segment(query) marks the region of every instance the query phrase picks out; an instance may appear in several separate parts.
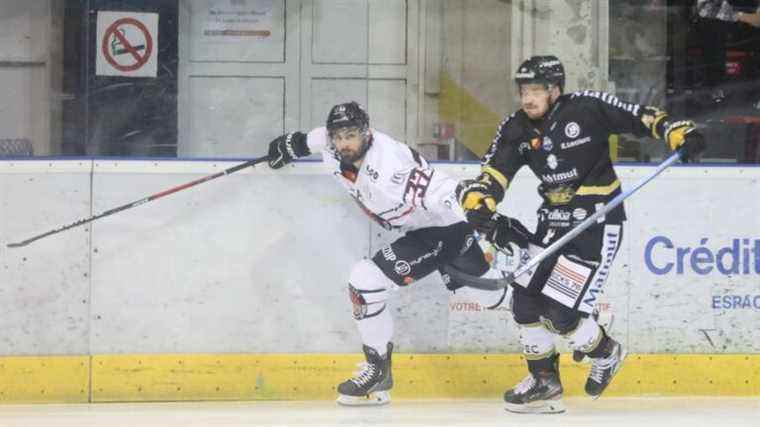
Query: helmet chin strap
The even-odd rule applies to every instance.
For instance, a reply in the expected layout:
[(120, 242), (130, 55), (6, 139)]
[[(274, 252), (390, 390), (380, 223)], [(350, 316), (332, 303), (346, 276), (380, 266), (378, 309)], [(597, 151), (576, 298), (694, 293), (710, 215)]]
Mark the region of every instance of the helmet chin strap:
[[(559, 89), (559, 86), (556, 85), (551, 83), (545, 83), (544, 85), (546, 89), (549, 94), (549, 100), (548, 104), (549, 106), (549, 110), (551, 110), (551, 108), (556, 102), (556, 100), (560, 97), (557, 97), (557, 99), (552, 100), (552, 91), (555, 87)], [(560, 96), (561, 94), (561, 88), (560, 90)]]
[(547, 84), (546, 87), (548, 92), (550, 92), (549, 97), (547, 109), (543, 116), (538, 120), (542, 121), (551, 115), (559, 97), (552, 99), (552, 95), (551, 92), (554, 87), (557, 87), (560, 91), (560, 95), (562, 94), (562, 90), (557, 85), (551, 84)]

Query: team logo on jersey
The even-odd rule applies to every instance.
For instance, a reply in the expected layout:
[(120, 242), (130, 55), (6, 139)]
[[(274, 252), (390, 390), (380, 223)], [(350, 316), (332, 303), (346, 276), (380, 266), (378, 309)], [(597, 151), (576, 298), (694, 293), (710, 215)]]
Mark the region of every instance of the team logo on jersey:
[(558, 166), (558, 161), (557, 157), (553, 154), (550, 154), (547, 158), (547, 165), (548, 165), (550, 169), (555, 170)]
[(553, 205), (563, 205), (569, 203), (575, 195), (575, 190), (572, 189), (572, 187), (565, 185), (559, 185), (550, 189), (544, 193), (544, 197)]
[(406, 276), (411, 272), (411, 268), (410, 263), (404, 260), (397, 260), (394, 266), (394, 270), (398, 275), (402, 276)]
[(588, 213), (585, 209), (580, 208), (576, 208), (572, 213), (573, 218), (576, 220), (581, 221), (585, 219), (587, 217)]
[(569, 122), (565, 127), (565, 133), (568, 138), (577, 138), (581, 131), (581, 129), (577, 122)]
[(553, 142), (548, 136), (543, 138), (543, 149), (546, 151), (551, 151), (553, 147)]

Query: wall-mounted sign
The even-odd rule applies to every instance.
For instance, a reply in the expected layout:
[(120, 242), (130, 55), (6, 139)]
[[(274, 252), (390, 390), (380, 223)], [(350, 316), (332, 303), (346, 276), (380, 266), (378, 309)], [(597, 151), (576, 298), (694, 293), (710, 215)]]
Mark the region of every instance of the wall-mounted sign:
[(273, 28), (273, 0), (206, 0), (207, 6), (204, 11), (205, 16), (200, 29), (202, 38), (210, 42), (247, 42), (258, 39), (266, 39), (271, 37)]
[(157, 73), (158, 31), (158, 14), (152, 13), (115, 12), (99, 11), (97, 21), (97, 45), (96, 74), (106, 76), (141, 77), (156, 77)]

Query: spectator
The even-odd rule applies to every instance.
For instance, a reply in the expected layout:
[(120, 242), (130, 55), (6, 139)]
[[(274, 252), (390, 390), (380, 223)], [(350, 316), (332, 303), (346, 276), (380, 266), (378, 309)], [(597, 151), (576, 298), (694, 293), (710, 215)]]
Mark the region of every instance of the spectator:
[(705, 83), (710, 93), (712, 99), (716, 104), (724, 101), (726, 94), (721, 86), (726, 72), (726, 36), (737, 24), (745, 24), (756, 28), (760, 27), (760, 8), (757, 0), (743, 1), (717, 0), (697, 0), (695, 8), (696, 28), (704, 54), (703, 55), (705, 67)]

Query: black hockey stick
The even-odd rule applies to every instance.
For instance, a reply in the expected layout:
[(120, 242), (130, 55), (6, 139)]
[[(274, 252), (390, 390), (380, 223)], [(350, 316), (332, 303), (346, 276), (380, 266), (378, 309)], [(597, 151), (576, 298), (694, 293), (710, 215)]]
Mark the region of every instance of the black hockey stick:
[(518, 277), (528, 272), (542, 261), (557, 251), (567, 243), (596, 222), (600, 218), (619, 205), (625, 200), (671, 165), (681, 159), (681, 153), (679, 149), (664, 161), (650, 174), (638, 182), (630, 189), (623, 192), (614, 198), (606, 205), (587, 218), (564, 236), (554, 242), (537, 255), (515, 271), (500, 279), (488, 279), (475, 276), (465, 273), (449, 265), (443, 268), (452, 280), (466, 286), (486, 290), (496, 290), (506, 288)]
[(160, 198), (217, 178), (228, 175), (246, 168), (268, 160), (267, 156), (253, 159), (211, 175), (177, 186), (130, 203), (111, 209), (101, 213), (46, 232), (16, 243), (11, 243), (7, 244), (7, 248), (16, 248), (25, 246), (35, 241), (54, 234), (92, 222), (98, 219), (106, 217), (141, 205)]

